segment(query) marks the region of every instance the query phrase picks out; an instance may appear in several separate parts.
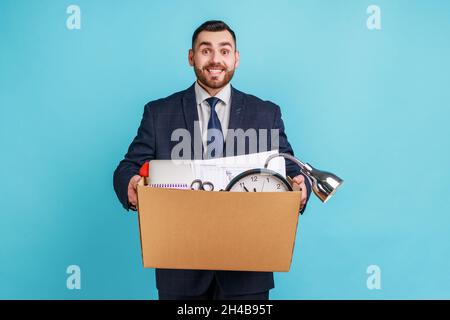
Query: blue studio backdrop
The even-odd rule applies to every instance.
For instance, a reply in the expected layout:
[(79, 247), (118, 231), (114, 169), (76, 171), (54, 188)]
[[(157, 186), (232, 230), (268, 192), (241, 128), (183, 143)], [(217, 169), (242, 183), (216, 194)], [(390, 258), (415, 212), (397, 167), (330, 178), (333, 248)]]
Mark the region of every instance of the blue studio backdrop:
[[(242, 61), (231, 82), (236, 88), (280, 105), (289, 139), (298, 158), (343, 177), (345, 184), (326, 205), (313, 196), (307, 210), (300, 219), (290, 273), (276, 273), (271, 299), (413, 299), (450, 298), (450, 208), (448, 195), (450, 188), (450, 129), (448, 124), (450, 93), (450, 2), (442, 0), (266, 1), (257, 0), (225, 1), (116, 1), (96, 0), (52, 1), (0, 0), (0, 215), (0, 299), (156, 299), (157, 295), (153, 269), (143, 269), (141, 258), (137, 215), (122, 208), (113, 190), (111, 175), (136, 133), (145, 103), (187, 88), (196, 78), (187, 60), (192, 33), (202, 22), (212, 19), (224, 20), (235, 30)], [(81, 280), (79, 289), (67, 285), (73, 269), (77, 266)]]

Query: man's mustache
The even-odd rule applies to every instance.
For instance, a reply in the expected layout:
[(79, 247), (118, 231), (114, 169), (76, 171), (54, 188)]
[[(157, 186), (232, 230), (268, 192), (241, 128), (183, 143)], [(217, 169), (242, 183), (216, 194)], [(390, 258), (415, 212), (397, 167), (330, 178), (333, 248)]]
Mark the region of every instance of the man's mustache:
[(214, 69), (212, 68), (218, 69), (227, 70), (226, 66), (225, 66), (218, 64), (210, 64), (212, 65), (208, 65), (202, 68), (205, 69)]

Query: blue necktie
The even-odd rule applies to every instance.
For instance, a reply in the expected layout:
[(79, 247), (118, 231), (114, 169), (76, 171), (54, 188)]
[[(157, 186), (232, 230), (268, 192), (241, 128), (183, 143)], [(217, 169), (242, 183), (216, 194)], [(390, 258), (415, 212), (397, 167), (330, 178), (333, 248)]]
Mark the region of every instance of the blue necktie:
[[(215, 107), (219, 101), (221, 101), (219, 98), (215, 97), (211, 97), (206, 99), (207, 103), (210, 105), (211, 109), (211, 113), (210, 118), (208, 124), (208, 130), (213, 129), (219, 130), (222, 136), (221, 141), (222, 139), (222, 144), (218, 146), (218, 142), (214, 143), (214, 146), (218, 147), (220, 151), (219, 150), (218, 156), (222, 156), (223, 148), (223, 134), (221, 124), (216, 111)], [(211, 143), (210, 138), (208, 133), (207, 142), (207, 156), (211, 155), (211, 157), (215, 157), (217, 148), (213, 149), (211, 145), (211, 152), (209, 149), (209, 144)]]

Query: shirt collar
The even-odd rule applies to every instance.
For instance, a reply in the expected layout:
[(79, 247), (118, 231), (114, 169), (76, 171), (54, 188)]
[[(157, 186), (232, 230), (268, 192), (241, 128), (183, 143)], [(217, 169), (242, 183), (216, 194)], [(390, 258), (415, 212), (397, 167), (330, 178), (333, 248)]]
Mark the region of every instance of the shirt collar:
[[(198, 80), (195, 83), (195, 92), (197, 105), (202, 103), (207, 98), (211, 97), (209, 93), (202, 87), (198, 84)], [(214, 96), (218, 98), (222, 101), (228, 106), (231, 98), (231, 86), (229, 82), (223, 89)]]

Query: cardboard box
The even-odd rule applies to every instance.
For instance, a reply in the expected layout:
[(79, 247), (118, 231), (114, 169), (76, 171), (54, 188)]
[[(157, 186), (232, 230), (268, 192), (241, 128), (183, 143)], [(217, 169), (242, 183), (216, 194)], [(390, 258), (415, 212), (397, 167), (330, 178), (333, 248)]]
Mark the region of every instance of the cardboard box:
[(250, 271), (277, 271), (286, 272), (290, 269), (298, 222), (301, 191), (285, 192), (217, 192), (155, 188), (145, 186), (141, 183), (138, 187), (138, 211), (142, 254), (144, 267), (153, 268)]

